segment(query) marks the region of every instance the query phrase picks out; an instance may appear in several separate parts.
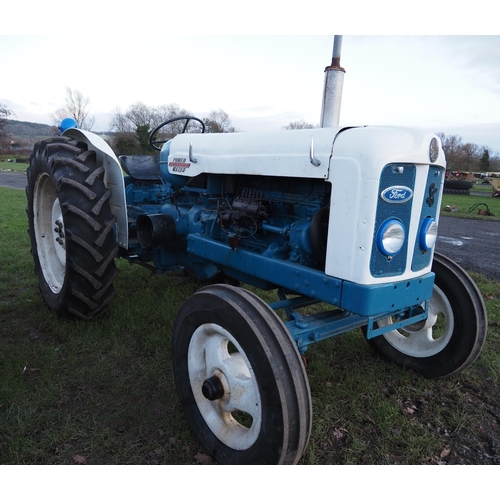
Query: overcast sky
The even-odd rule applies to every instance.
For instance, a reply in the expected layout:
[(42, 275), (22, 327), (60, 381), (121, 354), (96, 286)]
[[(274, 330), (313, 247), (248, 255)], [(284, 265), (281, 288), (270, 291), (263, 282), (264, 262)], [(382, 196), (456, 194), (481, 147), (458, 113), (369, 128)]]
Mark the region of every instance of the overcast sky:
[[(139, 101), (151, 106), (174, 103), (203, 118), (213, 109), (222, 109), (228, 113), (234, 126), (243, 131), (276, 130), (297, 119), (319, 124), (325, 66), (331, 63), (333, 36), (72, 36), (61, 43), (61, 36), (1, 35), (0, 40), (0, 102), (14, 112), (13, 119), (52, 124), (51, 114), (63, 105), (66, 86), (80, 91), (90, 99), (90, 114), (95, 117), (94, 131), (108, 130), (112, 115), (118, 107), (124, 112), (130, 105)], [(460, 135), (463, 141), (489, 147), (494, 152), (500, 152), (500, 36), (343, 36), (341, 64), (346, 70), (339, 125), (398, 125), (423, 127), (450, 135)]]

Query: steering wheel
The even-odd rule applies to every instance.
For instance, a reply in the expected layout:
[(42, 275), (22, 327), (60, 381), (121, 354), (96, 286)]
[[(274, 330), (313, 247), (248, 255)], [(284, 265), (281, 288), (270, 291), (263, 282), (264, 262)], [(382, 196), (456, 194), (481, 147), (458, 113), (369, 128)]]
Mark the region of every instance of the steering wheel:
[(188, 125), (191, 120), (194, 120), (200, 123), (202, 128), (201, 134), (205, 132), (205, 126), (204, 122), (200, 119), (196, 117), (192, 116), (178, 116), (162, 123), (157, 126), (151, 133), (149, 137), (149, 144), (155, 149), (159, 151), (162, 149), (157, 145), (166, 143), (171, 139), (159, 140), (155, 140), (154, 137), (158, 133), (160, 129), (173, 122), (184, 120), (186, 121), (181, 133), (185, 133), (187, 129)]

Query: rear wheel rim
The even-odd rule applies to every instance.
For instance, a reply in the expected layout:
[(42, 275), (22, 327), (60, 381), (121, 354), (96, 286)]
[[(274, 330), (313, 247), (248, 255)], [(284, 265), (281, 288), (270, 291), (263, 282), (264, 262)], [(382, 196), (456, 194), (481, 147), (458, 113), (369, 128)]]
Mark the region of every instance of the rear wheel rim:
[(40, 265), (47, 284), (55, 295), (63, 289), (66, 273), (66, 243), (62, 213), (57, 191), (48, 174), (43, 173), (37, 179), (34, 191), (34, 229)]

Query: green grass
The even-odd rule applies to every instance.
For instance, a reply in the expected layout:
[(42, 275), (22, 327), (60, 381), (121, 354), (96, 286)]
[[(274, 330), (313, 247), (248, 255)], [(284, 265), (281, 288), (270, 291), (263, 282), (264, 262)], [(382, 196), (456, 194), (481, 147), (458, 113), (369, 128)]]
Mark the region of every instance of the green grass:
[[(500, 221), (500, 198), (489, 196), (455, 195), (443, 194), (443, 197), (441, 205), (441, 216), (446, 216), (472, 219), (483, 220), (489, 220)], [(485, 210), (484, 203), (493, 215), (493, 216), (478, 215), (478, 209)], [(484, 189), (484, 186), (481, 186), (481, 191), (484, 192), (491, 193), (491, 188)], [(453, 207), (453, 211), (446, 211), (445, 208), (447, 206)], [(481, 204), (479, 207), (473, 208), (476, 204)]]
[[(180, 273), (153, 275), (142, 268), (118, 260), (119, 273), (115, 284), (116, 296), (108, 313), (92, 322), (63, 322), (46, 308), (38, 290), (29, 248), (24, 191), (0, 187), (0, 464), (71, 464), (83, 459), (89, 464), (195, 464), (205, 459), (184, 418), (176, 394), (171, 367), (170, 341), (173, 322), (179, 306), (201, 286)], [(489, 315), (489, 335), (484, 351), (476, 363), (461, 375), (443, 381), (430, 381), (373, 357), (359, 330), (314, 345), (307, 353), (307, 369), (313, 401), (313, 423), (311, 439), (301, 464), (397, 464), (486, 463), (498, 452), (498, 386), (500, 375), (500, 284), (475, 274), (475, 279), (484, 297)]]
[(485, 184), (481, 183), (474, 183), (471, 192), (484, 193), (491, 194), (492, 192), (492, 187), (489, 183)]
[(0, 170), (18, 172), (25, 172), (28, 166), (28, 163), (21, 163), (14, 162), (0, 161)]

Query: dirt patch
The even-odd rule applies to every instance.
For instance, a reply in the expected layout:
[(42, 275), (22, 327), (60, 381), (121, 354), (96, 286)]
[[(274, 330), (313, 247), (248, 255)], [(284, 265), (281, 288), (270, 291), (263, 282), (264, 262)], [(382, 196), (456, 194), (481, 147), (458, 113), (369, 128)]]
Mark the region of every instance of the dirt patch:
[(490, 379), (486, 379), (480, 388), (469, 386), (465, 387), (469, 396), (468, 403), (468, 411), (475, 413), (478, 424), (477, 428), (473, 429), (462, 428), (457, 430), (454, 439), (450, 442), (451, 452), (445, 463), (454, 464), (500, 464), (500, 404), (497, 384)]

